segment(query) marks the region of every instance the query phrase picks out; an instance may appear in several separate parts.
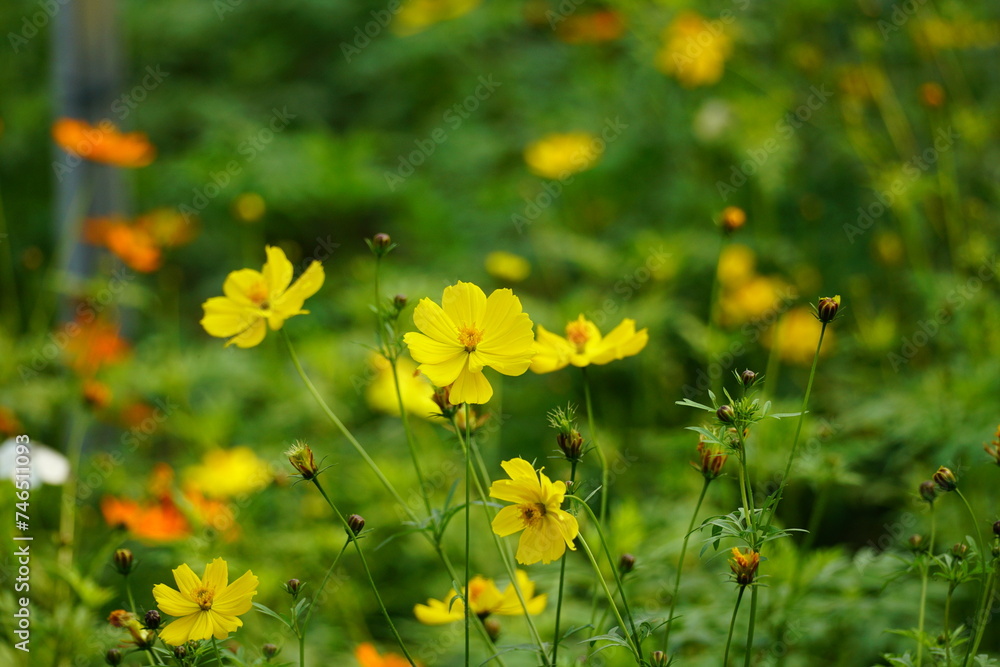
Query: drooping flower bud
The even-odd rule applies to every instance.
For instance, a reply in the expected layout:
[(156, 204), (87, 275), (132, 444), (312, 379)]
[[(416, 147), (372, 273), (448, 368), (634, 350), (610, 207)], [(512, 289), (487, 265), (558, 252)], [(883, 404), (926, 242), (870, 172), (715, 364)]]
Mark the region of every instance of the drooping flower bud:
[(732, 423), (736, 416), (735, 411), (731, 405), (725, 404), (717, 408), (716, 415), (719, 420), (724, 423)]
[(116, 550), (113, 556), (113, 565), (118, 572), (123, 575), (128, 575), (134, 570), (134, 555), (132, 551), (126, 548), (122, 548)]
[(482, 622), (493, 643), (497, 641), (501, 632), (501, 624), (496, 618), (487, 618)]
[(824, 297), (820, 298), (816, 309), (817, 316), (820, 321), (824, 323), (830, 323), (835, 319), (839, 311), (841, 303), (841, 298), (839, 294), (833, 297)]
[(277, 646), (271, 643), (267, 643), (260, 648), (265, 659), (269, 661), (276, 656), (279, 650)]
[(123, 655), (121, 651), (115, 647), (107, 651), (105, 655), (105, 660), (107, 664), (113, 667), (116, 667), (122, 663)]
[(957, 480), (953, 472), (949, 469), (943, 466), (942, 466), (933, 474), (933, 479), (934, 481), (942, 491), (947, 492), (954, 491), (957, 487)]
[(310, 447), (301, 441), (297, 441), (284, 453), (291, 464), (299, 473), (304, 480), (311, 480), (315, 478), (319, 471), (315, 462), (313, 453)]
[(933, 503), (937, 496), (937, 489), (936, 484), (932, 481), (928, 480), (921, 483), (919, 487), (919, 492), (922, 499), (929, 503)]
[(449, 386), (436, 388), (434, 393), (432, 399), (439, 409), (442, 417), (450, 421), (453, 416), (459, 411), (460, 405), (455, 405), (450, 402), (450, 384)]
[(626, 553), (621, 555), (619, 562), (619, 571), (623, 574), (629, 574), (634, 568), (636, 563), (636, 559), (634, 555), (629, 553)]
[(351, 514), (347, 519), (350, 531), (352, 537), (356, 537), (361, 533), (365, 526), (365, 521), (363, 517), (357, 514)]
[(161, 621), (161, 616), (158, 610), (154, 609), (147, 611), (144, 617), (144, 624), (147, 629), (154, 630), (159, 628)]

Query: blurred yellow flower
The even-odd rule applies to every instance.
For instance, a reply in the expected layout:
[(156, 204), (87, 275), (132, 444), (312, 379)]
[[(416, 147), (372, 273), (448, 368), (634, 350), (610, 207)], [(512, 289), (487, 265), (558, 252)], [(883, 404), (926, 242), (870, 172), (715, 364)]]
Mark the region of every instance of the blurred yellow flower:
[[(400, 357), (397, 361), (397, 370), (403, 403), (408, 413), (423, 419), (435, 419), (431, 416), (441, 412), (433, 399), (434, 389), (425, 376), (420, 373), (416, 364), (408, 358)], [(369, 406), (374, 410), (395, 416), (400, 414), (398, 401), (390, 362), (383, 355), (373, 354), (370, 360), (375, 374), (366, 391), (366, 399)]]
[(493, 277), (510, 282), (519, 282), (527, 278), (531, 271), (531, 266), (527, 259), (518, 255), (504, 251), (494, 251), (485, 256), (485, 270)]
[(727, 326), (736, 326), (764, 317), (779, 308), (783, 298), (789, 288), (787, 284), (775, 277), (754, 276), (731, 288), (724, 288), (720, 299), (721, 323)]
[(717, 271), (719, 280), (723, 287), (731, 287), (736, 286), (752, 277), (755, 273), (756, 263), (755, 254), (749, 247), (739, 244), (728, 244), (724, 248), (719, 258)]
[(227, 450), (215, 448), (204, 455), (200, 464), (186, 468), (184, 475), (186, 489), (194, 489), (209, 498), (228, 498), (246, 494), (261, 490), (273, 479), (268, 464), (257, 456), (251, 448), (242, 446)]
[(293, 284), (293, 266), (279, 247), (266, 246), (267, 261), (261, 271), (246, 269), (230, 272), (223, 286), (225, 296), (209, 298), (203, 305), (204, 316), (200, 323), (211, 336), (229, 338), (225, 346), (234, 344), (242, 348), (254, 347), (263, 340), (268, 326), (273, 330), (279, 330), (287, 318), (310, 312), (302, 309), (303, 301), (317, 292), (324, 282), (324, 272), (321, 264), (314, 260)]
[(534, 352), (531, 320), (522, 310), (521, 301), (508, 289), (497, 289), (487, 298), (479, 287), (471, 283), (460, 282), (444, 289), (441, 307), (428, 298), (421, 299), (414, 312), (414, 322), (419, 331), (405, 334), (404, 339), (414, 360), (420, 363), (419, 370), (438, 387), (451, 386), (449, 397), (451, 404), (471, 403), (480, 404), (488, 402), (494, 392), (482, 372), (486, 365), (505, 375), (519, 376), (528, 369)]
[(584, 132), (550, 134), (531, 144), (524, 150), (524, 158), (530, 170), (538, 176), (545, 178), (562, 180), (573, 174), (590, 169), (597, 163), (603, 153), (604, 143), (595, 136)]
[(253, 192), (239, 194), (232, 203), (232, 210), (235, 217), (239, 220), (246, 223), (252, 223), (261, 219), (266, 212), (266, 203), (264, 199), (260, 194)]
[[(763, 343), (769, 348), (776, 346), (780, 358), (786, 362), (806, 366), (811, 364), (815, 352), (821, 325), (808, 307), (798, 307), (785, 314), (774, 328), (763, 337)], [(835, 333), (832, 327), (828, 327), (824, 339), (821, 355), (828, 353), (835, 343)]]
[(518, 563), (529, 565), (540, 561), (546, 564), (562, 557), (567, 546), (575, 551), (573, 541), (579, 533), (578, 519), (561, 508), (566, 492), (565, 482), (560, 481), (552, 482), (540, 469), (536, 472), (531, 464), (519, 457), (500, 464), (511, 479), (494, 481), (490, 489), (490, 497), (514, 503), (501, 509), (492, 522), (492, 529), (498, 535), (503, 537), (522, 531), (516, 555)]
[[(509, 584), (502, 593), (492, 579), (476, 576), (469, 581), (469, 598), (472, 612), (482, 620), (492, 614), (517, 616), (523, 614), (525, 608), (521, 604), (514, 586)], [(414, 608), (414, 613), (419, 622), (429, 625), (438, 625), (464, 620), (464, 604), (461, 599), (456, 599), (456, 591), (452, 588), (442, 600), (429, 599), (427, 604), (417, 604)], [(537, 615), (544, 611), (547, 601), (546, 593), (534, 597), (535, 585), (524, 571), (517, 569), (516, 574), (518, 587), (527, 605), (528, 614)]]
[(732, 51), (732, 42), (721, 21), (707, 21), (696, 12), (684, 12), (677, 16), (664, 30), (662, 36), (663, 44), (656, 56), (656, 66), (663, 72), (677, 79), (684, 87), (691, 88), (714, 84), (722, 77), (726, 60)]
[(200, 580), (186, 563), (172, 571), (179, 591), (161, 583), (153, 587), (153, 595), (161, 612), (180, 618), (163, 627), (159, 636), (167, 644), (178, 646), (187, 642), (211, 638), (224, 639), (244, 624), (239, 616), (248, 612), (252, 606), (252, 598), (257, 594), (258, 578), (249, 571), (232, 583), (228, 584), (228, 565), (222, 558), (217, 558), (205, 567), (203, 575)]
[(459, 17), (469, 12), (480, 4), (480, 0), (405, 0), (399, 10), (392, 25), (395, 33), (402, 35), (408, 35), (420, 32), (434, 24)]
[(625, 319), (604, 338), (595, 324), (580, 314), (578, 319), (566, 325), (566, 338), (550, 332), (539, 324), (537, 328), (536, 354), (531, 363), (531, 371), (541, 374), (559, 370), (571, 364), (580, 368), (593, 364), (602, 365), (637, 354), (645, 347), (648, 341), (648, 329), (635, 330), (635, 320)]

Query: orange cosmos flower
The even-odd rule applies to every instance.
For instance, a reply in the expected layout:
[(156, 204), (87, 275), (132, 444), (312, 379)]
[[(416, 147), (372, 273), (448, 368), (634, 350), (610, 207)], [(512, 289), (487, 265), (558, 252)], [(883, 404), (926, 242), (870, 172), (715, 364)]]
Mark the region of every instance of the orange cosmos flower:
[(97, 317), (87, 323), (78, 318), (76, 322), (64, 326), (62, 332), (69, 336), (64, 349), (69, 367), (81, 376), (91, 377), (103, 366), (119, 362), (126, 357), (130, 349), (128, 342), (119, 336), (119, 327)]
[(364, 643), (357, 646), (355, 650), (355, 657), (361, 667), (410, 667), (410, 663), (406, 659), (395, 654), (380, 655), (376, 648), (371, 643)]
[(169, 497), (163, 497), (151, 504), (141, 504), (136, 501), (106, 495), (101, 502), (101, 511), (108, 526), (124, 528), (137, 538), (155, 541), (172, 541), (186, 537), (191, 533), (188, 521)]
[(608, 10), (592, 12), (570, 15), (556, 26), (556, 35), (562, 41), (572, 44), (595, 43), (616, 40), (624, 34), (625, 23), (620, 13)]
[(145, 134), (137, 132), (122, 133), (108, 120), (102, 120), (98, 126), (93, 126), (82, 120), (61, 118), (53, 125), (52, 134), (55, 141), (59, 146), (69, 153), (91, 161), (122, 167), (143, 167), (149, 165), (155, 157), (155, 150)]

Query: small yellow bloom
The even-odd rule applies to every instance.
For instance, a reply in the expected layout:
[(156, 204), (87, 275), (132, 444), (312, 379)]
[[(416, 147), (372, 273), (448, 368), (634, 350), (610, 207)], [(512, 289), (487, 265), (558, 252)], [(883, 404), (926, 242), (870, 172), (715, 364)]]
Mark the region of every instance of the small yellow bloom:
[(440, 388), (451, 385), (449, 400), (454, 405), (465, 403), (482, 404), (488, 402), (494, 392), (482, 372), (486, 365), (505, 375), (516, 376), (526, 372), (533, 356), (532, 323), (527, 314), (523, 313), (520, 301), (509, 289), (497, 289), (487, 298), (479, 287), (470, 283), (460, 282), (444, 289), (441, 307), (428, 298), (423, 298), (414, 310), (414, 322), (419, 331), (405, 334), (404, 339), (414, 360), (420, 363), (419, 370)]
[(246, 269), (230, 272), (223, 286), (225, 296), (209, 298), (203, 305), (204, 316), (200, 323), (211, 336), (229, 339), (225, 346), (234, 344), (242, 348), (254, 347), (263, 340), (268, 326), (273, 330), (279, 330), (288, 318), (310, 312), (302, 309), (305, 299), (316, 293), (324, 283), (324, 272), (321, 264), (315, 260), (293, 284), (293, 266), (281, 249), (273, 246), (266, 246), (267, 261), (261, 271)]
[(248, 612), (252, 606), (251, 600), (257, 594), (258, 578), (249, 570), (230, 585), (228, 581), (228, 565), (222, 558), (217, 558), (211, 563), (206, 565), (203, 576), (199, 579), (188, 565), (184, 564), (172, 571), (179, 591), (161, 583), (153, 587), (153, 594), (159, 608), (162, 612), (179, 618), (165, 626), (160, 633), (160, 638), (169, 645), (178, 646), (187, 642), (211, 638), (224, 639), (244, 624), (239, 616)]
[[(524, 611), (513, 585), (509, 584), (502, 593), (492, 579), (476, 576), (469, 583), (469, 598), (472, 612), (482, 620), (492, 614), (517, 616), (522, 615)], [(429, 625), (438, 625), (464, 620), (464, 603), (460, 598), (456, 598), (456, 591), (452, 588), (442, 600), (429, 599), (427, 604), (416, 604), (413, 612), (420, 622)], [(529, 614), (536, 615), (544, 611), (547, 601), (546, 593), (534, 597), (535, 585), (524, 571), (518, 569), (516, 573), (518, 587), (525, 600)]]
[(248, 447), (236, 447), (228, 450), (214, 449), (204, 455), (200, 464), (187, 468), (184, 475), (187, 488), (193, 488), (209, 498), (228, 498), (258, 491), (264, 488), (273, 479), (267, 463), (261, 459)]
[(567, 546), (575, 551), (574, 540), (580, 531), (576, 518), (561, 508), (566, 492), (565, 482), (559, 481), (553, 482), (540, 470), (536, 472), (531, 464), (519, 457), (500, 464), (511, 479), (494, 481), (490, 489), (490, 497), (515, 503), (500, 510), (492, 522), (493, 531), (501, 538), (523, 530), (515, 557), (520, 564), (529, 565), (539, 561), (546, 564), (562, 557)]
[(607, 335), (603, 337), (596, 325), (588, 320), (581, 314), (578, 319), (566, 325), (566, 338), (545, 330), (540, 324), (537, 328), (536, 354), (531, 363), (531, 370), (536, 373), (547, 373), (562, 369), (569, 364), (579, 367), (584, 367), (593, 364), (602, 365), (637, 354), (645, 347), (648, 341), (648, 329), (635, 330), (635, 320), (625, 319)]
[[(423, 419), (435, 420), (434, 415), (440, 413), (440, 409), (433, 400), (434, 388), (418, 370), (417, 365), (408, 358), (401, 356), (396, 361), (400, 393), (407, 413)], [(366, 399), (369, 406), (374, 410), (399, 417), (399, 404), (390, 362), (383, 355), (373, 354), (370, 360), (375, 374), (366, 391)]]
[(742, 586), (750, 585), (754, 580), (759, 564), (759, 553), (747, 548), (745, 553), (741, 552), (739, 548), (734, 547), (731, 551), (732, 555), (729, 562), (732, 571), (735, 577), (736, 583)]
[(408, 35), (420, 32), (437, 23), (457, 18), (469, 12), (480, 4), (480, 0), (406, 0), (399, 9), (392, 24), (393, 31), (401, 35)]
[(676, 78), (683, 87), (690, 88), (714, 84), (722, 77), (726, 60), (732, 51), (732, 41), (719, 21), (707, 21), (696, 12), (683, 12), (663, 32), (663, 45), (656, 56), (656, 66), (663, 72)]
[(505, 251), (495, 251), (488, 254), (485, 259), (485, 268), (490, 275), (501, 280), (512, 282), (519, 282), (527, 278), (531, 271), (531, 265), (524, 257)]
[[(820, 327), (811, 311), (806, 306), (791, 310), (785, 314), (773, 329), (765, 334), (762, 341), (767, 347), (777, 346), (778, 353), (783, 360), (790, 363), (806, 366), (811, 364), (816, 348)], [(821, 355), (827, 354), (834, 345), (836, 337), (832, 327), (828, 327), (824, 339)]]
[(530, 170), (538, 176), (545, 178), (562, 180), (573, 174), (588, 170), (595, 165), (603, 153), (604, 143), (597, 137), (585, 132), (550, 134), (528, 146), (524, 152), (524, 158)]

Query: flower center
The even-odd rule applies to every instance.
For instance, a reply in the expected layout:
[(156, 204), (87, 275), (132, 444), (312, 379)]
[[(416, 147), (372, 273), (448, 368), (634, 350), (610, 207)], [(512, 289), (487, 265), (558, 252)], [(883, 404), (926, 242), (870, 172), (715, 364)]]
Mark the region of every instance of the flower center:
[(214, 596), (214, 589), (201, 588), (192, 592), (192, 598), (202, 610), (207, 610), (211, 609)]
[(269, 307), (268, 301), (269, 293), (266, 282), (259, 281), (251, 285), (247, 293), (248, 298), (256, 305), (264, 309)]
[(469, 352), (475, 351), (477, 346), (482, 340), (485, 331), (476, 328), (472, 325), (464, 325), (459, 328), (458, 340), (465, 348)]
[(566, 336), (569, 342), (573, 344), (576, 348), (578, 353), (583, 353), (586, 345), (590, 338), (590, 335), (585, 323), (580, 321), (575, 321), (568, 324), (566, 328)]
[(531, 504), (523, 504), (519, 506), (520, 515), (522, 520), (527, 527), (535, 527), (540, 524), (547, 512), (545, 504), (539, 503), (533, 503)]

